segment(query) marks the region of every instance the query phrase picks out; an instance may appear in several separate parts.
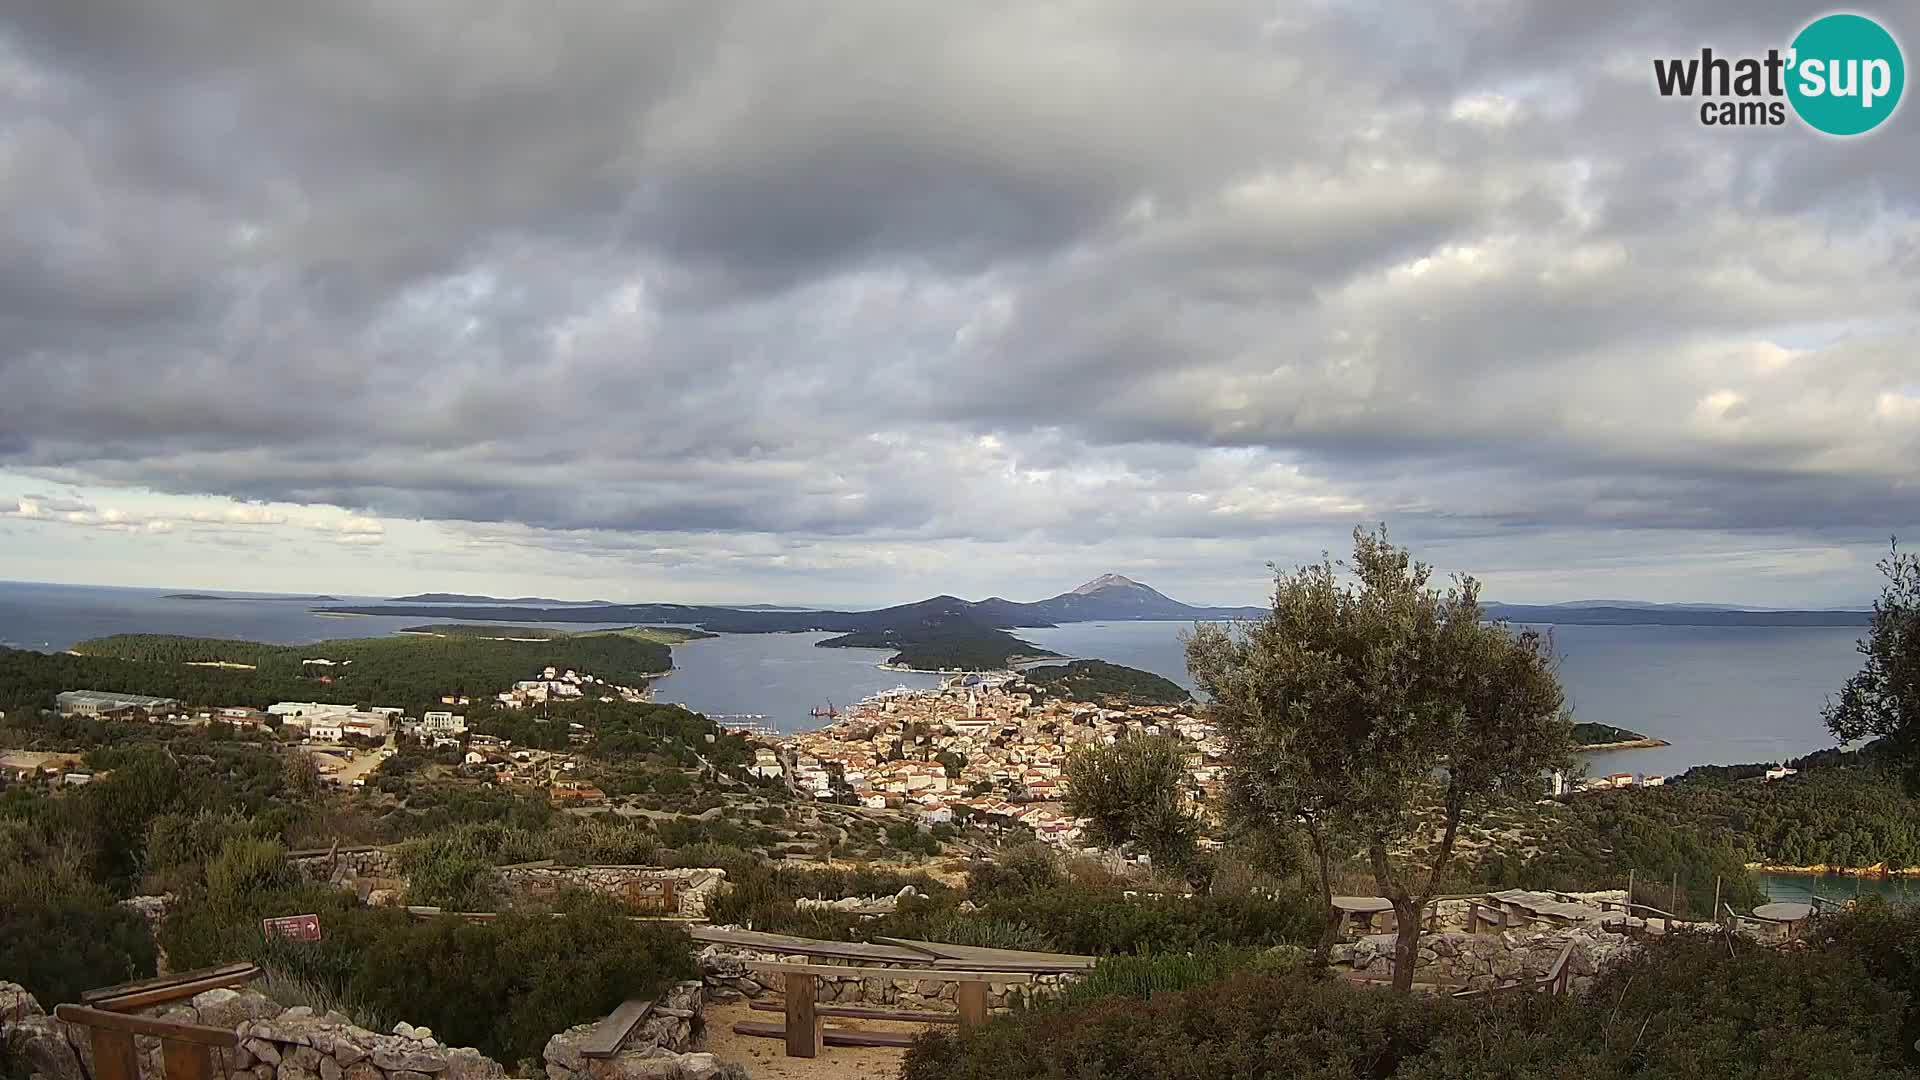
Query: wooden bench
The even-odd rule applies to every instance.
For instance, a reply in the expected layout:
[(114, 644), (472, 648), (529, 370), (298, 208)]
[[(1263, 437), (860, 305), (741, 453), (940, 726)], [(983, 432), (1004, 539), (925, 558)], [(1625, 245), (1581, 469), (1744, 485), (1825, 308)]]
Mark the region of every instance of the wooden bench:
[(169, 1022), (70, 1004), (57, 1006), (54, 1016), (63, 1022), (88, 1028), (91, 1042), (94, 1080), (139, 1080), (139, 1063), (133, 1038), (138, 1034), (160, 1039), (165, 1080), (215, 1080), (211, 1049), (232, 1049), (239, 1041), (234, 1030)]
[(580, 1056), (591, 1059), (605, 1059), (614, 1057), (620, 1046), (635, 1026), (651, 1012), (654, 1004), (651, 999), (630, 999), (624, 1002), (598, 1024), (578, 1045)]
[(829, 1015), (867, 1019), (916, 1021), (917, 1015), (870, 1006), (857, 1012), (847, 1007), (820, 1008), (817, 1004), (817, 978), (844, 977), (951, 981), (957, 983), (955, 1021), (968, 1028), (986, 1023), (989, 982), (1031, 984), (1035, 976), (1030, 972), (1005, 972), (935, 968), (897, 968), (750, 962), (746, 966), (757, 974), (781, 976), (784, 980), (784, 1025), (754, 1021), (740, 1021), (734, 1027), (736, 1034), (785, 1039), (787, 1057), (816, 1058), (824, 1045), (877, 1046), (906, 1046), (913, 1037), (907, 1033), (858, 1031), (844, 1028), (824, 1029), (820, 1018)]
[(81, 996), (82, 1004), (95, 1009), (118, 1012), (128, 1012), (159, 1004), (189, 998), (207, 990), (242, 986), (260, 975), (261, 969), (250, 962), (239, 962), (182, 972), (85, 991)]

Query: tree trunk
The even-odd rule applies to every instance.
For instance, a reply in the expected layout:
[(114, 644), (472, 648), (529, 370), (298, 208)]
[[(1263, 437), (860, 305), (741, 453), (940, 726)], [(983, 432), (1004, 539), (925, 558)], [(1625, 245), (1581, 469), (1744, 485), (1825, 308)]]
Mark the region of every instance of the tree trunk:
[(1394, 900), (1397, 924), (1396, 929), (1395, 958), (1393, 977), (1393, 989), (1400, 991), (1410, 991), (1413, 983), (1418, 952), (1418, 938), (1421, 930), (1420, 923), (1421, 905), (1413, 903), (1410, 898), (1401, 897)]
[(1420, 929), (1419, 918), (1423, 903), (1410, 896), (1405, 888), (1393, 876), (1384, 837), (1376, 835), (1369, 846), (1369, 858), (1380, 893), (1392, 903), (1396, 916), (1396, 941), (1393, 988), (1400, 991), (1411, 991)]
[(1340, 926), (1340, 913), (1332, 906), (1331, 875), (1330, 857), (1317, 827), (1308, 821), (1306, 830), (1317, 861), (1324, 915), (1323, 932), (1310, 960), (1310, 966), (1317, 970), (1324, 970), (1329, 963), (1331, 949), (1338, 939)]

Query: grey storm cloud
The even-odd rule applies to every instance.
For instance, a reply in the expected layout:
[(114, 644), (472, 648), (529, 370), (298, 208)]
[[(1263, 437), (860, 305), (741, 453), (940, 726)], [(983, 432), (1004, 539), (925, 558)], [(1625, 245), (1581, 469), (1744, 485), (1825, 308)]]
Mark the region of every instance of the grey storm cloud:
[(1911, 102), (1882, 133), (1844, 143), (1790, 128), (1718, 131), (1651, 89), (1650, 57), (1783, 44), (1807, 13), (1791, 3), (1164, 4), (608, 3), (486, 0), (14, 0), (0, 19), (0, 343), (0, 466), (83, 482), (553, 531), (774, 534), (878, 541), (1258, 537), (1301, 524), (1410, 517), (1442, 536), (1562, 529), (1771, 531), (1857, 540), (1920, 523), (1920, 179), (1920, 125)]

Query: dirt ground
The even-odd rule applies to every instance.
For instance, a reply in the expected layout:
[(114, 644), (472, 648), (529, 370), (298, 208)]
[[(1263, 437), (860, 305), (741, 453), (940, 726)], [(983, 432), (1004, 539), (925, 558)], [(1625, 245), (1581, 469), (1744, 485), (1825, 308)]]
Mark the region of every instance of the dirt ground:
[[(775, 1021), (781, 1017), (778, 1013), (753, 1011), (743, 1002), (708, 1005), (705, 1011), (705, 1048), (722, 1062), (743, 1064), (755, 1080), (898, 1080), (904, 1049), (857, 1047), (823, 1047), (819, 1056), (811, 1059), (785, 1057), (784, 1041), (770, 1038), (735, 1035), (732, 1025), (741, 1020)], [(830, 1018), (827, 1025), (872, 1030), (918, 1032), (929, 1026), (921, 1024)]]

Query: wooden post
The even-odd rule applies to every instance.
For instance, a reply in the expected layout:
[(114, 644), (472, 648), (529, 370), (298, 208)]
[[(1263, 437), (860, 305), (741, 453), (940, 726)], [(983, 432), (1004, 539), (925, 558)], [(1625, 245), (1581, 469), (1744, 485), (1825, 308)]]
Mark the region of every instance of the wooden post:
[[(1667, 910), (1670, 912), (1677, 912), (1677, 882), (1678, 874), (1676, 870), (1673, 876), (1670, 886), (1669, 905)], [(1668, 919), (1667, 929), (1671, 930), (1671, 919)]]
[(206, 1045), (171, 1039), (162, 1039), (164, 1080), (212, 1080), (211, 1049)]
[(1711, 917), (1718, 922), (1721, 903), (1722, 876), (1716, 875), (1715, 891), (1713, 904), (1710, 910)]
[(677, 914), (678, 909), (675, 880), (668, 878), (661, 881), (661, 896), (662, 914), (673, 915)]
[(87, 1033), (91, 1037), (94, 1062), (93, 1076), (100, 1080), (139, 1080), (138, 1063), (132, 1033), (125, 1031), (90, 1028)]
[(987, 1017), (987, 983), (983, 981), (961, 981), (958, 985), (956, 997), (960, 1025), (964, 1028), (976, 1028), (985, 1024)]
[(1636, 870), (1630, 868), (1629, 875), (1629, 882), (1626, 894), (1626, 913), (1629, 919), (1632, 917), (1634, 905), (1634, 890)]
[(789, 1057), (813, 1058), (818, 1056), (822, 1043), (822, 1028), (815, 1007), (815, 978), (812, 974), (788, 973), (785, 982), (785, 1006), (786, 1052)]

